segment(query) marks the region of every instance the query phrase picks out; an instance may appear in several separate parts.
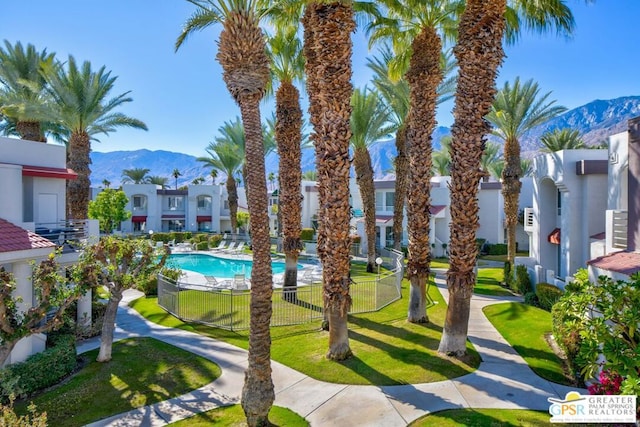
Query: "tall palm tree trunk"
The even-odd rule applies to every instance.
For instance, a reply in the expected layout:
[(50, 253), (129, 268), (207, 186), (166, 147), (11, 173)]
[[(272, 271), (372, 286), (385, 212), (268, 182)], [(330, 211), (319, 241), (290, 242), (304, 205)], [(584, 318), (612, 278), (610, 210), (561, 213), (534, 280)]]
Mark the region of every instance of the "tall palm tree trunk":
[[(351, 302), (349, 291), (350, 246), (349, 229), (350, 216), (349, 197), (349, 158), (351, 98), (352, 93), (351, 76), (351, 58), (352, 50), (351, 33), (355, 28), (352, 5), (334, 2), (322, 4), (314, 3), (308, 5), (304, 20), (305, 28), (311, 27), (308, 35), (305, 29), (305, 54), (309, 48), (312, 52), (312, 73), (308, 76), (309, 80), (316, 79), (312, 88), (317, 92), (309, 98), (313, 105), (310, 110), (315, 131), (315, 140), (318, 166), (321, 225), (323, 231), (320, 245), (323, 264), (323, 293), (324, 305), (329, 324), (329, 350), (326, 357), (335, 360), (343, 360), (351, 355), (348, 338), (347, 315)], [(331, 233), (325, 232), (330, 227)]]
[(272, 312), (272, 271), (271, 267), (267, 188), (264, 158), (264, 145), (259, 105), (264, 94), (269, 75), (269, 60), (267, 56), (265, 40), (256, 15), (247, 9), (233, 12), (224, 22), (224, 28), (221, 33), (217, 58), (223, 69), (223, 78), (229, 91), (240, 107), (245, 136), (245, 178), (250, 219), (249, 223), (252, 235), (253, 265), (251, 276), (250, 324), (248, 366), (246, 371), (241, 403), (249, 426), (269, 425), (268, 415), (275, 398), (270, 355), (271, 342), (270, 327)]
[(283, 233), (283, 250), (285, 254), (285, 265), (284, 288), (292, 288), (293, 292), (285, 292), (285, 296), (294, 302), (296, 298), (295, 290), (297, 286), (297, 266), (298, 256), (302, 248), (300, 237), (301, 231), (301, 197), (300, 193), (301, 177), (301, 145), (302, 111), (300, 106), (299, 91), (291, 82), (283, 81), (276, 93), (276, 120), (275, 137), (278, 145), (279, 163), (279, 205), (278, 216), (281, 221), (281, 229)]
[(477, 255), (476, 234), (479, 225), (477, 191), (482, 174), (480, 162), (489, 126), (484, 117), (490, 110), (496, 90), (495, 83), (498, 68), (501, 64), (504, 56), (502, 45), (506, 0), (467, 0), (465, 10), (460, 21), (458, 41), (454, 51), (459, 67), (458, 85), (454, 111), (455, 120), (452, 129), (451, 202), (450, 249), (450, 266), (447, 276), (449, 299), (443, 333), (438, 351), (445, 354), (462, 355), (466, 353), (466, 348), (470, 303), (476, 276), (474, 270)]
[(520, 180), (522, 173), (520, 158), (520, 146), (519, 141), (510, 138), (505, 141), (504, 151), (505, 155), (505, 165), (502, 174), (502, 192), (504, 200), (504, 206), (507, 235), (507, 259), (510, 264), (510, 271), (512, 275), (515, 270), (514, 264), (516, 253), (516, 228), (518, 219), (519, 199), (522, 184)]
[(67, 166), (77, 173), (77, 179), (67, 181), (67, 218), (79, 220), (88, 218), (88, 205), (90, 198), (90, 175), (91, 171), (89, 166), (91, 163), (90, 154), (91, 150), (89, 133), (82, 131), (81, 132), (73, 131), (69, 139), (68, 146)]
[(237, 226), (237, 216), (238, 202), (237, 185), (235, 179), (232, 175), (228, 175), (226, 182), (226, 190), (227, 188), (229, 206), (231, 226), (231, 232), (236, 234)]
[(393, 217), (393, 228), (394, 250), (401, 251), (404, 216), (404, 208), (409, 185), (408, 181), (409, 169), (409, 163), (407, 154), (406, 139), (406, 125), (399, 128), (396, 133), (395, 143), (397, 154), (395, 160), (395, 176), (396, 174), (395, 187), (394, 212)]
[(409, 235), (409, 257), (407, 267), (407, 272), (411, 286), (407, 321), (417, 323), (429, 322), (426, 312), (426, 286), (429, 278), (431, 254), (429, 242), (431, 201), (430, 197), (432, 166), (432, 133), (436, 123), (435, 115), (437, 100), (437, 89), (442, 79), (442, 72), (440, 68), (441, 40), (433, 27), (424, 27), (412, 43), (413, 51), (407, 76), (410, 89), (410, 107), (408, 116), (407, 133), (409, 161), (408, 227)]
[(39, 142), (47, 142), (47, 140), (44, 136), (42, 132), (40, 122), (34, 121), (17, 121), (16, 126), (16, 131), (21, 135), (21, 139)]
[(365, 232), (367, 239), (367, 263), (366, 272), (375, 272), (376, 247), (375, 246), (376, 239), (375, 222), (375, 189), (373, 179), (373, 171), (370, 154), (366, 148), (357, 148), (354, 152), (354, 156), (353, 160), (356, 176), (356, 180), (359, 187), (363, 204), (363, 208), (365, 220)]
[(270, 323), (272, 312), (272, 275), (270, 253), (269, 222), (262, 133), (259, 108), (260, 96), (241, 103), (241, 111), (246, 137), (246, 160), (249, 172), (247, 179), (247, 196), (249, 201), (250, 227), (252, 234), (253, 266), (251, 276), (250, 328), (248, 365), (242, 395), (242, 405), (250, 425), (262, 425), (261, 420), (266, 418), (275, 398), (273, 383), (271, 378), (270, 351), (271, 344)]

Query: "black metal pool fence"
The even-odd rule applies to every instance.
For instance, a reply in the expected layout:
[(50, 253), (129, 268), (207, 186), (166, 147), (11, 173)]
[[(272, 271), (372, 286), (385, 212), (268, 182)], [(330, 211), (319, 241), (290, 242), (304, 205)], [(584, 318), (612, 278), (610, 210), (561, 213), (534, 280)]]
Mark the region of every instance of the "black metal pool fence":
[[(249, 328), (250, 314), (250, 290), (214, 289), (203, 285), (187, 284), (182, 281), (178, 283), (163, 276), (158, 276), (158, 303), (163, 309), (184, 321), (201, 323), (228, 330), (241, 330)], [(379, 255), (386, 270), (375, 277), (352, 277), (350, 292), (352, 304), (349, 314), (363, 313), (376, 311), (401, 298), (401, 284), (404, 272), (404, 258), (402, 252), (384, 248), (379, 250)], [(294, 288), (277, 288), (273, 290), (272, 303), (273, 308), (271, 326), (282, 326), (306, 323), (323, 319), (322, 282), (314, 282)]]

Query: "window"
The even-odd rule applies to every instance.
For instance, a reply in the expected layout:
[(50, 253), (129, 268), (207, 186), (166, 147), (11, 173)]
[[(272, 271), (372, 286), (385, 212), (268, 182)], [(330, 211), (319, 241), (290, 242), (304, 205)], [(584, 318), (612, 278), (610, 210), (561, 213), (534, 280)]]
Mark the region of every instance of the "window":
[(145, 196), (141, 196), (137, 195), (139, 196), (133, 196), (133, 207), (134, 211), (141, 210), (145, 210), (146, 208), (146, 198)]
[(386, 211), (392, 211), (394, 210), (395, 198), (395, 192), (387, 192), (386, 195)]
[(183, 197), (181, 196), (172, 196), (168, 197), (168, 206), (169, 210), (182, 210), (183, 208)]
[(557, 215), (560, 216), (561, 216), (562, 204), (562, 194), (560, 190), (557, 190)]
[(384, 201), (384, 192), (378, 191), (376, 191), (375, 195), (376, 211), (383, 211)]
[(204, 209), (209, 210), (211, 209), (212, 199), (210, 196), (198, 196), (197, 201), (197, 208), (200, 209)]
[(133, 232), (144, 232), (145, 230), (146, 222), (134, 222), (132, 223), (133, 227)]

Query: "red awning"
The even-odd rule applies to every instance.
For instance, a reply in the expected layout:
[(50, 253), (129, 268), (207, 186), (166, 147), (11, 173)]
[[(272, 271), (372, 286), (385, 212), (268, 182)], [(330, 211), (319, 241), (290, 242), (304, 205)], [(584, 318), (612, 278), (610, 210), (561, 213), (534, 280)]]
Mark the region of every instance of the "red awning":
[(22, 175), (24, 176), (43, 177), (48, 178), (71, 179), (77, 179), (77, 174), (73, 170), (66, 168), (61, 168), (45, 167), (24, 165), (22, 168)]
[(208, 215), (210, 216), (202, 215), (204, 216), (197, 216), (197, 222), (211, 222), (212, 220), (212, 216)]
[(561, 240), (561, 232), (560, 228), (556, 228), (548, 235), (548, 240), (550, 243), (559, 245)]
[(430, 208), (430, 214), (432, 215), (436, 215), (438, 214), (446, 208), (446, 205), (431, 205)]
[(132, 222), (137, 223), (141, 223), (146, 222), (147, 216), (132, 216), (131, 219)]

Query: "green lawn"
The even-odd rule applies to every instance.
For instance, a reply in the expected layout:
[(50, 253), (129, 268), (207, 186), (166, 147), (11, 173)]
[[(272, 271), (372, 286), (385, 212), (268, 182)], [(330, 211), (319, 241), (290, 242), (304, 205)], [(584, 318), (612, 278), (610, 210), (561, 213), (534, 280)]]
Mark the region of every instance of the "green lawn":
[(542, 411), (519, 410), (477, 409), (458, 409), (444, 411), (422, 417), (409, 425), (412, 427), (424, 427), (428, 426), (449, 427), (464, 427), (468, 426), (479, 427), (490, 427), (515, 426), (528, 427), (551, 426), (549, 413)]
[[(469, 356), (461, 360), (437, 354), (446, 309), (446, 305), (436, 287), (431, 285), (430, 296), (439, 303), (427, 310), (431, 322), (427, 324), (410, 324), (406, 320), (408, 297), (408, 282), (404, 280), (402, 289), (403, 298), (377, 312), (349, 316), (350, 345), (355, 356), (343, 362), (328, 361), (325, 356), (328, 344), (328, 332), (320, 330), (320, 321), (300, 325), (276, 327), (272, 328), (272, 358), (277, 361), (317, 379), (336, 383), (368, 385), (372, 384), (381, 385), (433, 382), (457, 377), (476, 370), (480, 359), (470, 343), (468, 346)], [(213, 337), (245, 349), (248, 347), (248, 331), (232, 332), (197, 324), (184, 323), (163, 311), (156, 303), (156, 298), (143, 298), (133, 302), (132, 306), (150, 320), (168, 326), (180, 328)]]
[[(88, 363), (68, 380), (30, 399), (37, 407), (38, 412), (46, 411), (49, 426), (79, 426), (126, 411), (172, 398), (196, 389), (213, 381), (220, 376), (221, 370), (215, 363), (173, 346), (151, 338), (126, 339), (113, 344), (112, 361), (105, 363), (95, 362), (97, 350), (82, 354)], [(15, 407), (21, 413), (26, 413), (27, 402), (22, 402)]]
[(477, 282), (474, 288), (474, 293), (478, 294), (498, 296), (511, 296), (515, 294), (500, 285), (503, 279), (503, 270), (500, 268), (479, 268), (478, 273)]
[[(241, 405), (234, 405), (217, 408), (171, 424), (169, 424), (175, 427), (207, 427), (213, 425), (221, 427), (233, 427), (246, 426), (246, 419)], [(289, 409), (273, 406), (269, 414), (269, 421), (272, 426), (295, 427), (304, 427), (310, 424), (303, 418)]]
[(485, 307), (483, 311), (494, 326), (516, 351), (521, 355), (536, 374), (550, 381), (567, 385), (575, 385), (572, 379), (565, 374), (563, 361), (554, 353), (545, 339), (545, 334), (551, 333), (552, 325), (551, 314), (542, 309), (521, 303), (503, 303)]

